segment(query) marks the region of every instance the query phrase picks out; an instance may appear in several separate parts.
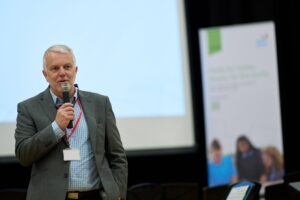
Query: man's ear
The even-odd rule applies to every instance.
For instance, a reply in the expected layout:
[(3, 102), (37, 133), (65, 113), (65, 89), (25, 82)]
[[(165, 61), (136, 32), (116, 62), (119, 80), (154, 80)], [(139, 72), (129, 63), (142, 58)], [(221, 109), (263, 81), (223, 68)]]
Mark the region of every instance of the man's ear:
[(42, 72), (44, 76), (48, 83), (47, 74), (45, 70), (42, 70)]

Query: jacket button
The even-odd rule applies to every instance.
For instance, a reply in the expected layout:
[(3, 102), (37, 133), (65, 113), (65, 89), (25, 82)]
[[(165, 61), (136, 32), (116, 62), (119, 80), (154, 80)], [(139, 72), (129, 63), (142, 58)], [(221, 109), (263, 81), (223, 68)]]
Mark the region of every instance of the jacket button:
[(68, 178), (68, 173), (64, 173), (64, 178)]

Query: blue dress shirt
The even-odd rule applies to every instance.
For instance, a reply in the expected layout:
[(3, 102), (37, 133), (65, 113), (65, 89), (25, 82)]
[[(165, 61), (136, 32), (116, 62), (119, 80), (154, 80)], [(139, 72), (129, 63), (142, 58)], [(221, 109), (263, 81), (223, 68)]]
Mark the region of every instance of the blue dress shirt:
[[(83, 112), (82, 114), (82, 116), (75, 131), (69, 139), (70, 149), (79, 149), (80, 153), (80, 160), (70, 161), (70, 170), (68, 191), (87, 191), (97, 189), (99, 189), (100, 182), (100, 178), (97, 171), (96, 166), (95, 159), (90, 140), (88, 136), (88, 129), (85, 117)], [(66, 129), (66, 133), (62, 130), (61, 130), (55, 120), (52, 124), (52, 126), (55, 135), (58, 141), (66, 134), (69, 135), (72, 129)], [(76, 122), (80, 113), (83, 109), (79, 106), (78, 97), (78, 90), (79, 89), (75, 88), (75, 95), (74, 93), (75, 103), (74, 107), (75, 111), (75, 120), (73, 120), (74, 124)], [(58, 97), (50, 90), (54, 103)]]

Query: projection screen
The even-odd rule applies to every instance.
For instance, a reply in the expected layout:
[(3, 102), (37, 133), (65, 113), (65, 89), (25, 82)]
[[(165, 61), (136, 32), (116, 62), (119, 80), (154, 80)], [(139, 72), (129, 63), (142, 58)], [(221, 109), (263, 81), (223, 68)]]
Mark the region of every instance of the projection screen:
[(124, 146), (129, 151), (194, 147), (194, 138), (192, 117), (189, 70), (187, 55), (183, 1), (175, 0), (111, 1), (97, 0), (77, 1), (65, 0), (41, 1), (29, 0), (25, 1), (17, 0), (6, 0), (0, 2), (0, 18), (1, 30), (0, 34), (1, 56), (0, 90), (1, 94), (0, 113), (0, 156), (14, 156), (14, 134), (17, 111), (17, 103), (33, 96), (46, 89), (48, 85), (42, 74), (42, 57), (45, 50), (53, 44), (65, 44), (73, 48), (77, 61), (78, 68), (77, 81), (80, 89), (99, 93), (108, 96), (111, 100)]

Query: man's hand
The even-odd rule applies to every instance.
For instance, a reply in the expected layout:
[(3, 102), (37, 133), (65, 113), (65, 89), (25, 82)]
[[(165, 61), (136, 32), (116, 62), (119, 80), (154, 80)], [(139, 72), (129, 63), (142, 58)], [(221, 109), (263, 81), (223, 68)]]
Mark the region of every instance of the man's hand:
[(57, 111), (57, 112), (55, 120), (59, 127), (63, 130), (65, 130), (67, 127), (70, 121), (70, 120), (74, 120), (75, 115), (75, 111), (72, 103), (64, 103)]

